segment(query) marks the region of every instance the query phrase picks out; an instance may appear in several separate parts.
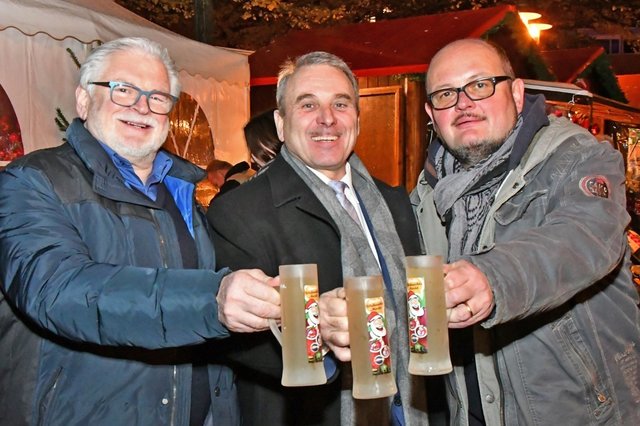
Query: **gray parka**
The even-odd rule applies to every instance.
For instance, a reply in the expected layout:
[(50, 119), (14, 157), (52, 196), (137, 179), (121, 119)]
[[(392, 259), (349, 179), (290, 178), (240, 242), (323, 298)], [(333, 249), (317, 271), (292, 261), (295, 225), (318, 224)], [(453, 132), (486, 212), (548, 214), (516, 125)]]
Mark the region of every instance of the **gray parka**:
[[(607, 143), (598, 143), (588, 132), (565, 119), (549, 116), (550, 123), (539, 130), (519, 163), (507, 177), (496, 195), (481, 234), (478, 253), (464, 258), (478, 267), (487, 277), (494, 293), (495, 309), (491, 316), (474, 328), (475, 359), (484, 414), (487, 425), (640, 425), (640, 320), (637, 291), (631, 281), (629, 254), (625, 231), (629, 218), (625, 208), (623, 157)], [(447, 255), (446, 229), (435, 211), (432, 189), (422, 172), (412, 196), (427, 253)], [(454, 370), (447, 378), (447, 391), (452, 425), (467, 425), (468, 406), (463, 368), (455, 365)], [(596, 196), (588, 188), (594, 177), (608, 181), (608, 197)], [(529, 101), (523, 115), (525, 122), (544, 114), (538, 102), (532, 106)]]

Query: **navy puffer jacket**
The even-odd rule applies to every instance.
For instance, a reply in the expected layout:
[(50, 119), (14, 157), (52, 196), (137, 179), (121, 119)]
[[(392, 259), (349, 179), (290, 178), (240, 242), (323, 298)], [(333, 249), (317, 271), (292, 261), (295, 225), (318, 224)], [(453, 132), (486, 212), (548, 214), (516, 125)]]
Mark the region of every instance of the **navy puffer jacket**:
[[(105, 151), (76, 118), (67, 132), (68, 142), (59, 147), (35, 152), (12, 163), (0, 175), (0, 425), (188, 425), (193, 353), (210, 354), (209, 379), (212, 398), (212, 416), (218, 424), (237, 424), (237, 414), (232, 371), (215, 363), (216, 339), (229, 333), (218, 320), (215, 296), (226, 270), (215, 272), (214, 251), (202, 212), (194, 200), (192, 220), (200, 270), (183, 270), (174, 226), (168, 212), (160, 209), (144, 196), (128, 188)], [(172, 191), (191, 191), (203, 174), (199, 168), (175, 156), (168, 176), (179, 183)]]

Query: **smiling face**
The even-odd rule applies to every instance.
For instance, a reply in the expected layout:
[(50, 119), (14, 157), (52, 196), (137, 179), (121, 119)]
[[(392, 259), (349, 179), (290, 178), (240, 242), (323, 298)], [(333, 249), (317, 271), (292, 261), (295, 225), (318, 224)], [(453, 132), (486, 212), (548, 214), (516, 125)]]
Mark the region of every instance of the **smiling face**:
[[(466, 166), (475, 164), (487, 157), (497, 150), (515, 125), (517, 116), (522, 110), (524, 95), (524, 84), (519, 78), (498, 83), (493, 96), (477, 101), (471, 101), (464, 92), (460, 92), (457, 104), (449, 109), (435, 110), (427, 103), (425, 109), (433, 121), (435, 130), (451, 152)], [(504, 75), (509, 73), (497, 52), (489, 45), (479, 40), (461, 40), (447, 46), (437, 53), (432, 60), (427, 74), (427, 93), (445, 88), (457, 88), (477, 79)]]
[(289, 151), (310, 167), (335, 180), (344, 177), (346, 161), (354, 148), (359, 131), (359, 121), (354, 88), (344, 73), (335, 67), (327, 65), (308, 65), (300, 68), (291, 76), (284, 95), (285, 115), (281, 115), (280, 111), (276, 111), (275, 119), (279, 137), (283, 140)]
[(384, 337), (386, 334), (386, 330), (383, 318), (381, 315), (377, 315), (370, 321), (369, 325), (370, 333), (371, 337), (380, 338)]
[[(135, 165), (152, 162), (157, 152), (166, 139), (169, 127), (169, 116), (152, 113), (149, 109), (146, 96), (141, 96), (137, 103), (129, 107), (122, 107), (110, 101), (110, 92), (108, 87), (92, 86), (92, 94), (81, 86), (76, 89), (76, 105), (79, 116), (85, 120), (85, 126), (92, 135)], [(133, 51), (119, 51), (108, 56), (96, 81), (120, 81), (134, 85), (143, 90), (157, 90), (170, 93), (169, 77), (162, 61), (151, 55), (135, 50)]]

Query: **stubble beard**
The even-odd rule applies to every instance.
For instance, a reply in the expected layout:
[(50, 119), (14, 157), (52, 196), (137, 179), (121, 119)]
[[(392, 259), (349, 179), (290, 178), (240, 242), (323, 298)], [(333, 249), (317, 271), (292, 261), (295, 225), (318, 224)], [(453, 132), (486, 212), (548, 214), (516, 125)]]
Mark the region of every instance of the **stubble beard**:
[(505, 138), (501, 138), (499, 139), (484, 140), (476, 141), (469, 145), (454, 147), (447, 146), (447, 148), (451, 153), (462, 165), (466, 169), (471, 168), (489, 157), (497, 151), (504, 142)]
[(496, 152), (497, 152), (514, 129), (518, 119), (517, 114), (514, 115), (512, 127), (503, 135), (499, 137), (491, 139), (482, 139), (473, 141), (470, 143), (465, 145), (454, 147), (450, 146), (445, 141), (445, 145), (447, 149), (462, 165), (466, 169), (472, 168), (483, 161), (487, 159)]

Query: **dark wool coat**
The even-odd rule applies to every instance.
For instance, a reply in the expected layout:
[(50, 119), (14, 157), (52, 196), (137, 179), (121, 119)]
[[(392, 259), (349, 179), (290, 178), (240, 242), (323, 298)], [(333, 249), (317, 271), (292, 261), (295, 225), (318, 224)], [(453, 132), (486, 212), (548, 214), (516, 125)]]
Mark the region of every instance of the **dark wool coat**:
[[(278, 275), (278, 266), (284, 264), (317, 263), (320, 294), (343, 285), (339, 229), (327, 211), (310, 189), (282, 157), (278, 156), (268, 169), (250, 181), (214, 200), (208, 212), (207, 216), (214, 229), (214, 242), (218, 264), (232, 268), (259, 268), (272, 277)], [(239, 335), (229, 340), (228, 354), (238, 375), (238, 386), (243, 424), (296, 425), (315, 424), (340, 425), (340, 379), (319, 387), (285, 388), (280, 385), (282, 363), (280, 347), (269, 331), (255, 335)], [(420, 254), (420, 246), (415, 218), (405, 189), (400, 187), (393, 188), (377, 180), (375, 181), (394, 218), (394, 224), (407, 255)]]

